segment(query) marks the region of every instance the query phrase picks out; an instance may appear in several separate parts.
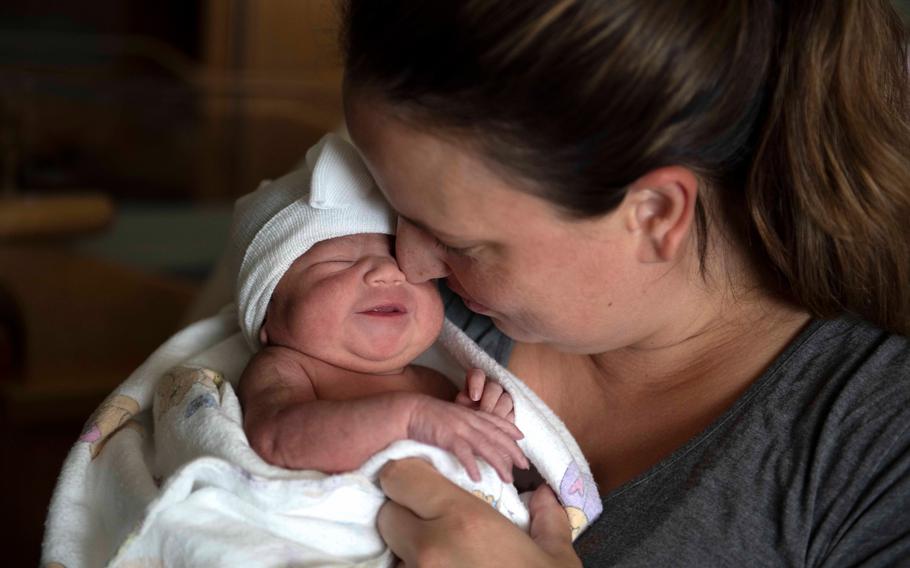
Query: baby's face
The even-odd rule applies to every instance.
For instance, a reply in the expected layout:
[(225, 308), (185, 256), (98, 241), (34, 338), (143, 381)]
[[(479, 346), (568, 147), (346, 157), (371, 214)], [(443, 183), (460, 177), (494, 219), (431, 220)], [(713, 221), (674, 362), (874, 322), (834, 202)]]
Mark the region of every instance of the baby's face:
[(318, 243), (295, 261), (279, 282), (271, 298), (264, 327), (265, 343), (289, 347), (336, 366), (364, 373), (394, 372), (408, 364), (431, 345), (438, 335), (443, 321), (443, 307), (434, 281), (417, 284), (408, 283), (392, 254), (391, 236), (381, 234), (361, 234), (332, 239)]

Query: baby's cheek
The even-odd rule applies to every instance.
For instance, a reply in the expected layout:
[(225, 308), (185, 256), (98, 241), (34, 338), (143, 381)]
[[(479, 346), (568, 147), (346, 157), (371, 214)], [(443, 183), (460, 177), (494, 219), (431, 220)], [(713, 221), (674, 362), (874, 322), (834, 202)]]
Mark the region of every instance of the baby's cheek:
[(425, 311), (434, 318), (430, 321), (435, 321), (440, 326), (444, 316), (444, 307), (442, 303), (442, 300), (435, 282), (433, 282), (431, 286), (426, 288), (423, 292)]
[(422, 349), (428, 348), (433, 343), (440, 333), (443, 324), (444, 316), (444, 308), (438, 290), (434, 284), (430, 287), (420, 290), (418, 294), (419, 300), (416, 317), (419, 330), (417, 340), (422, 344)]
[(318, 341), (320, 337), (331, 336), (341, 324), (339, 317), (322, 311), (313, 310), (301, 318), (298, 326), (301, 333), (306, 334), (311, 341)]
[(325, 310), (315, 309), (311, 302), (299, 302), (295, 304), (290, 304), (286, 312), (283, 316), (285, 323), (284, 329), (294, 344), (312, 346), (322, 341), (325, 337), (333, 335), (334, 330), (339, 324)]

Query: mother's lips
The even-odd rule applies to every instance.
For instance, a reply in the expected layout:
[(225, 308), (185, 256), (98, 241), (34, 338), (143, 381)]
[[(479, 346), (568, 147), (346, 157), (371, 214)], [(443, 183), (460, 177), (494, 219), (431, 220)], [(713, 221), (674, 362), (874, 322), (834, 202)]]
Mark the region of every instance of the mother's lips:
[(452, 291), (459, 296), (467, 307), (472, 311), (484, 314), (489, 314), (492, 310), (486, 306), (475, 301), (467, 294), (458, 282), (450, 276), (446, 280), (447, 284)]
[(486, 306), (473, 301), (467, 298), (462, 297), (462, 299), (468, 309), (476, 313), (484, 315), (491, 315), (492, 311)]

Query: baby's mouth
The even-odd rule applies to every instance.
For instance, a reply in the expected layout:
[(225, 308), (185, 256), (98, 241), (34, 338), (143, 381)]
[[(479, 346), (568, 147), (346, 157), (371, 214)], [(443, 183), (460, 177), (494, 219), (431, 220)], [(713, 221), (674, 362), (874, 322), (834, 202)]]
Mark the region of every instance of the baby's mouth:
[(360, 314), (364, 315), (380, 317), (392, 317), (404, 315), (408, 313), (406, 308), (402, 304), (392, 303), (384, 304), (374, 306), (366, 310), (359, 312)]

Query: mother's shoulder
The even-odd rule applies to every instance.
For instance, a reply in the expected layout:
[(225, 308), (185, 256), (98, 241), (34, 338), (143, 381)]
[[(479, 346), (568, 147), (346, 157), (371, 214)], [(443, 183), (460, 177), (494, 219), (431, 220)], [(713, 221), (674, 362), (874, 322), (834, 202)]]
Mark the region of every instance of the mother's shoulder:
[(767, 403), (780, 411), (791, 410), (795, 420), (812, 422), (817, 433), (825, 435), (826, 439), (849, 437), (856, 440), (859, 432), (868, 432), (871, 437), (884, 430), (904, 430), (910, 435), (910, 341), (907, 337), (891, 333), (866, 322), (848, 317), (815, 322), (768, 374)]

